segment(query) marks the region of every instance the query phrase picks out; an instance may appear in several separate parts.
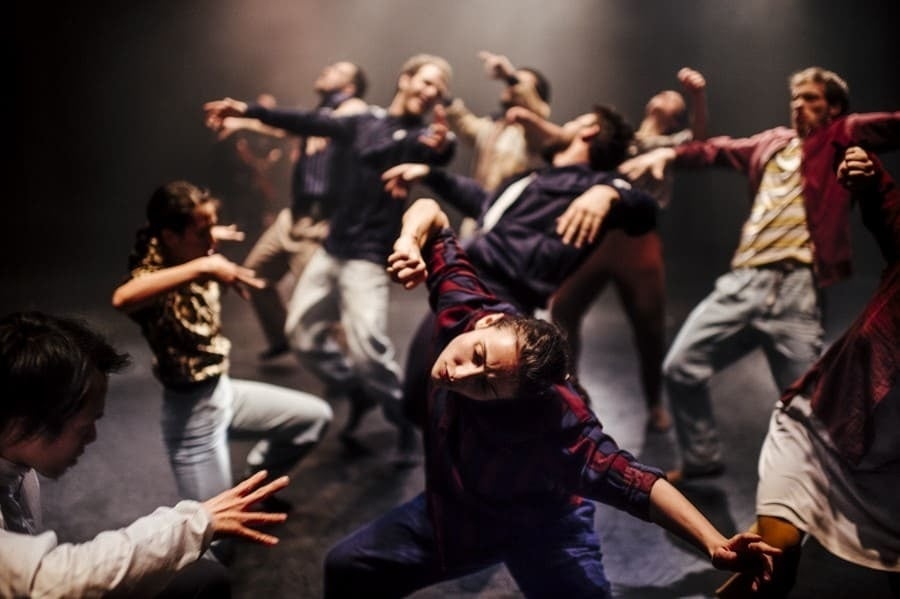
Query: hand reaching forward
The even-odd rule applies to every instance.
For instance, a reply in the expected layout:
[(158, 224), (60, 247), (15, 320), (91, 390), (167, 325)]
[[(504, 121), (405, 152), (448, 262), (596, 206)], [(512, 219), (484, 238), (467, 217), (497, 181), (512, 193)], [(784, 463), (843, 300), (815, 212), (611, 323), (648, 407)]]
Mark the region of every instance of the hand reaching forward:
[(211, 228), (211, 235), (216, 242), (226, 241), (237, 242), (245, 241), (245, 233), (239, 229), (235, 223), (230, 225), (216, 225)]
[(446, 117), (446, 108), (441, 104), (436, 104), (433, 110), (433, 120), (427, 129), (426, 133), (418, 137), (419, 142), (428, 147), (439, 152), (444, 150), (449, 138), (449, 127)]
[(478, 53), (478, 57), (482, 60), (485, 72), (490, 78), (506, 80), (515, 76), (515, 68), (506, 56), (482, 50)]
[(394, 242), (394, 250), (388, 258), (388, 265), (387, 270), (392, 280), (402, 285), (406, 289), (412, 289), (427, 279), (427, 269), (418, 243), (413, 237), (401, 236)]
[(381, 177), (385, 184), (384, 188), (394, 199), (404, 199), (408, 196), (410, 187), (415, 183), (425, 177), (430, 172), (430, 168), (427, 164), (408, 163), (404, 163), (393, 167), (384, 172)]
[(204, 104), (203, 108), (205, 115), (205, 123), (208, 128), (217, 131), (222, 128), (224, 119), (228, 117), (243, 117), (248, 108), (247, 103), (229, 98), (223, 98), (225, 99), (208, 102)]
[(260, 471), (232, 488), (206, 501), (202, 504), (210, 516), (214, 533), (217, 537), (227, 535), (240, 537), (266, 545), (274, 545), (278, 543), (278, 537), (260, 532), (253, 527), (260, 525), (273, 524), (285, 521), (287, 515), (283, 513), (273, 513), (250, 511), (248, 508), (287, 486), (289, 480), (287, 476), (283, 476), (267, 484), (260, 486), (267, 476), (267, 471)]
[(649, 171), (654, 179), (663, 181), (665, 168), (675, 157), (675, 151), (671, 148), (658, 148), (649, 152), (636, 156), (621, 163), (618, 168), (619, 172), (627, 176), (630, 180), (635, 181), (645, 173)]
[(755, 577), (751, 586), (754, 591), (759, 589), (760, 585), (771, 580), (773, 567), (773, 557), (781, 554), (782, 550), (767, 544), (763, 541), (761, 536), (753, 533), (745, 532), (736, 535), (727, 540), (724, 544), (715, 549), (711, 556), (712, 565), (719, 569), (743, 572)]
[(613, 203), (619, 199), (619, 194), (613, 187), (606, 185), (595, 185), (573, 200), (567, 209), (557, 220), (556, 233), (562, 237), (563, 243), (579, 248), (586, 243), (593, 243)]
[(235, 289), (243, 299), (249, 299), (249, 292), (247, 287), (262, 289), (266, 287), (266, 280), (256, 277), (254, 271), (230, 261), (221, 254), (216, 253), (202, 258), (203, 262), (202, 269), (207, 275), (214, 278), (220, 282)]

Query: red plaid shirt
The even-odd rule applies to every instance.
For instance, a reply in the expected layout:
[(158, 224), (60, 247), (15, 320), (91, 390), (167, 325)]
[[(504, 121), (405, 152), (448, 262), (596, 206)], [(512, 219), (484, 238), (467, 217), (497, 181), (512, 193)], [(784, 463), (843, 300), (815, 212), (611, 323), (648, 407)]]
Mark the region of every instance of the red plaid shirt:
[[(541, 399), (521, 397), (512, 400), (476, 401), (441, 388), (430, 387), (425, 433), (426, 471), (426, 493), (438, 545), (445, 564), (477, 556), (479, 549), (498, 549), (516, 542), (516, 533), (526, 527), (552, 525), (554, 520), (579, 504), (582, 497), (596, 499), (648, 520), (649, 491), (662, 472), (640, 463), (608, 436), (579, 393), (570, 385), (557, 385)], [(435, 356), (456, 336), (471, 329), (483, 315), (496, 312), (515, 313), (513, 306), (496, 299), (482, 284), (451, 231), (445, 229), (423, 251), (428, 262), (430, 302), (437, 316), (434, 348)]]

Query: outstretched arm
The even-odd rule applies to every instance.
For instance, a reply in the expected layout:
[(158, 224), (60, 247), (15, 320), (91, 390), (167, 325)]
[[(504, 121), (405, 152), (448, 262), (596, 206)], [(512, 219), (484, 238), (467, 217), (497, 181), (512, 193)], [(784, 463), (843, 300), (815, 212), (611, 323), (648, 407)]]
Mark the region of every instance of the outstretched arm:
[(562, 148), (568, 145), (574, 137), (576, 131), (567, 129), (544, 118), (532, 110), (521, 106), (513, 106), (508, 109), (505, 117), (507, 122), (520, 124), (524, 128), (529, 148), (540, 150), (550, 148)]
[(128, 312), (132, 312), (149, 304), (157, 297), (191, 281), (202, 278), (214, 278), (224, 284), (234, 287), (242, 296), (246, 297), (246, 290), (242, 285), (260, 289), (265, 288), (265, 281), (256, 277), (253, 271), (230, 261), (220, 254), (211, 254), (174, 266), (168, 267), (132, 278), (117, 288), (112, 296), (112, 304), (114, 308)]
[(650, 495), (650, 516), (651, 520), (689, 542), (708, 555), (715, 568), (744, 572), (754, 576), (753, 588), (756, 589), (762, 583), (771, 579), (773, 563), (772, 557), (780, 554), (781, 550), (766, 544), (759, 535), (751, 533), (741, 533), (727, 539), (708, 521), (704, 515), (673, 486), (664, 479), (659, 479), (652, 487)]
[(244, 117), (248, 108), (248, 103), (227, 97), (223, 99), (204, 103), (203, 109), (205, 114), (205, 124), (211, 129), (218, 131), (223, 127), (224, 120), (229, 117)]
[(674, 149), (670, 148), (659, 148), (624, 161), (617, 169), (634, 182), (645, 173), (649, 171), (653, 177), (658, 180), (662, 180), (664, 176), (664, 172), (667, 165), (674, 161), (676, 154)]
[(449, 219), (434, 199), (422, 198), (413, 203), (403, 215), (401, 232), (394, 244), (393, 251), (389, 257), (387, 270), (393, 280), (408, 289), (412, 289), (427, 279), (427, 270), (421, 251), (432, 235), (449, 226)]
[(254, 504), (287, 485), (288, 481), (285, 476), (261, 487), (267, 473), (261, 472), (237, 486), (201, 504), (194, 501), (183, 501), (172, 507), (161, 508), (121, 529), (104, 531), (88, 542), (76, 544), (57, 544), (55, 535), (50, 532), (35, 536), (0, 531), (0, 596), (49, 597), (150, 596), (162, 589), (176, 572), (200, 558), (214, 536), (233, 535), (266, 545), (277, 543), (276, 537), (255, 530), (256, 526), (283, 522), (286, 515), (250, 511)]

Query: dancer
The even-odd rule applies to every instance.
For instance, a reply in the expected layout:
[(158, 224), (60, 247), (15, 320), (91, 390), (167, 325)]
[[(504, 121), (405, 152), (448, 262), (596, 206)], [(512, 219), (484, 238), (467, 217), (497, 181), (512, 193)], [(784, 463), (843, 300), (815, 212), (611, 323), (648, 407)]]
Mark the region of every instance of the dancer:
[[(383, 191), (380, 179), (381, 172), (397, 164), (410, 161), (445, 164), (452, 158), (456, 140), (447, 128), (440, 103), (447, 94), (452, 71), (449, 64), (440, 57), (424, 54), (411, 57), (402, 67), (395, 94), (386, 111), (372, 111), (344, 118), (304, 111), (271, 111), (227, 98), (204, 105), (210, 125), (215, 128), (228, 116), (248, 116), (295, 133), (329, 137), (338, 151), (347, 153), (344, 176), (323, 248), (312, 256), (290, 299), (285, 331), (290, 344), (308, 367), (328, 384), (330, 393), (345, 393), (351, 401), (351, 412), (341, 432), (342, 442), (353, 452), (368, 451), (353, 435), (366, 411), (381, 403), (386, 417), (399, 428), (397, 464), (406, 464), (415, 447), (415, 433), (400, 411), (401, 389), (394, 348), (387, 332), (388, 279), (383, 266), (398, 228), (403, 206)], [(346, 352), (334, 341), (332, 332), (339, 321), (346, 337)], [(435, 108), (435, 121), (428, 126), (423, 119)]]
[[(312, 256), (320, 247), (328, 232), (328, 220), (336, 204), (340, 202), (340, 179), (346, 176), (348, 155), (326, 137), (304, 135), (298, 138), (299, 148), (291, 177), (291, 205), (280, 212), (275, 220), (263, 233), (243, 262), (243, 266), (252, 270), (268, 284), (262, 289), (250, 291), (251, 303), (263, 329), (269, 346), (258, 356), (263, 360), (273, 359), (290, 351), (284, 330), (287, 313), (277, 285), (289, 272), (298, 280)], [(362, 100), (367, 88), (367, 79), (362, 68), (352, 62), (340, 61), (325, 67), (314, 82), (314, 89), (320, 100), (313, 113), (341, 117), (364, 113), (370, 107)], [(248, 128), (267, 135), (284, 136), (291, 132), (267, 125), (258, 119), (245, 117), (228, 117), (221, 122), (220, 135), (233, 130)], [(270, 110), (276, 106), (256, 103)], [(255, 114), (249, 106), (248, 112)]]
[(278, 539), (253, 527), (285, 521), (285, 514), (254, 513), (248, 509), (289, 483), (285, 476), (263, 486), (264, 471), (202, 503), (181, 500), (174, 508), (161, 508), (122, 529), (103, 532), (89, 542), (58, 544), (55, 532), (42, 530), (38, 474), (58, 479), (96, 438), (96, 421), (103, 415), (109, 375), (128, 365), (129, 357), (116, 351), (106, 340), (80, 322), (36, 312), (10, 314), (0, 319), (0, 523), (0, 597), (81, 597), (111, 594), (134, 597), (226, 597), (230, 587), (223, 568), (211, 560), (198, 560), (214, 537), (232, 535), (266, 545), (276, 544)]
[(851, 271), (849, 229), (850, 197), (831, 172), (839, 148), (858, 143), (874, 151), (895, 149), (900, 141), (900, 113), (848, 114), (849, 94), (846, 82), (834, 73), (815, 66), (795, 73), (790, 79), (792, 128), (778, 127), (745, 139), (717, 137), (650, 152), (624, 163), (621, 170), (633, 178), (649, 170), (660, 176), (668, 162), (680, 166), (726, 166), (747, 174), (754, 197), (750, 215), (743, 227), (740, 242), (728, 272), (717, 280), (716, 289), (691, 312), (672, 344), (664, 362), (664, 380), (682, 454), (682, 465), (671, 472), (670, 479), (719, 475), (724, 469), (721, 446), (713, 415), (708, 383), (714, 374), (757, 347), (764, 351), (778, 389), (783, 389), (802, 374), (821, 353), (823, 333), (820, 290), (848, 276)]
[[(565, 333), (572, 349), (576, 368), (580, 357), (582, 321), (589, 308), (610, 282), (614, 284), (632, 329), (639, 359), (640, 377), (647, 410), (647, 427), (648, 431), (663, 432), (671, 427), (671, 417), (662, 400), (662, 364), (665, 353), (665, 274), (661, 237), (655, 229), (638, 236), (627, 235), (621, 231), (611, 231), (578, 269), (570, 275), (554, 295), (550, 303), (551, 318)], [(635, 142), (628, 152), (633, 156), (660, 147), (673, 147), (692, 139), (705, 139), (707, 115), (704, 78), (698, 71), (685, 67), (678, 72), (678, 79), (691, 98), (692, 116), (688, 129), (687, 105), (683, 96), (675, 90), (665, 90), (653, 96), (647, 103), (643, 120), (635, 133)], [(671, 169), (667, 169), (664, 181), (658, 181), (648, 174), (633, 182), (635, 187), (653, 196), (662, 209), (669, 203), (673, 185)]]
[(441, 353), (432, 366), (427, 407), (425, 492), (339, 542), (325, 559), (325, 597), (404, 596), (420, 588), (504, 562), (527, 597), (610, 597), (610, 587), (602, 568), (599, 539), (594, 530), (594, 506), (582, 497), (593, 497), (668, 528), (708, 554), (715, 567), (746, 570), (766, 579), (777, 550), (760, 542), (758, 536), (747, 532), (726, 540), (656, 469), (640, 464), (605, 434), (574, 379), (568, 376), (565, 339), (551, 323), (523, 317), (512, 305), (499, 300), (482, 284), (448, 226), (448, 218), (433, 200), (418, 200), (407, 211), (388, 268), (393, 278), (409, 289), (426, 279), (436, 320), (435, 338)]
[[(634, 191), (626, 180), (613, 172), (624, 157), (633, 132), (618, 112), (601, 106), (563, 125), (572, 132), (570, 143), (553, 157), (553, 166), (511, 178), (495, 194), (489, 194), (473, 180), (425, 165), (411, 164), (400, 165), (383, 174), (387, 186), (396, 196), (405, 197), (410, 183), (420, 180), (465, 214), (478, 218), (479, 228), (467, 245), (467, 251), (481, 278), (494, 294), (515, 305), (526, 314), (545, 307), (548, 298), (589, 253), (593, 242), (611, 229), (622, 228), (632, 235), (646, 232), (655, 225), (656, 206), (650, 196)], [(418, 328), (410, 347), (404, 384), (405, 407), (417, 423), (421, 416), (414, 409), (424, 397), (430, 363), (433, 316), (428, 314)], [(537, 117), (528, 111), (527, 127), (535, 126)]]
[[(887, 262), (879, 286), (861, 314), (805, 375), (789, 387), (774, 410), (759, 461), (759, 484), (757, 492), (757, 521), (753, 529), (769, 543), (785, 550), (776, 562), (772, 581), (757, 590), (760, 597), (784, 597), (795, 582), (802, 541), (809, 534), (832, 554), (857, 565), (885, 572), (894, 595), (900, 592), (900, 522), (897, 517), (897, 500), (900, 482), (900, 358), (900, 191), (886, 171), (860, 147), (849, 148), (837, 170), (839, 181), (848, 187)], [(738, 574), (717, 590), (720, 597), (734, 598), (754, 595), (749, 581)]]
[[(227, 442), (230, 436), (260, 439), (247, 456), (246, 471), (250, 474), (264, 469), (277, 476), (286, 473), (320, 441), (333, 416), (329, 405), (314, 395), (254, 381), (232, 379), (228, 376), (230, 341), (222, 334), (220, 295), (223, 284), (245, 293), (244, 285), (259, 287), (265, 284), (250, 271), (215, 253), (216, 242), (211, 232), (217, 223), (217, 201), (206, 191), (186, 181), (173, 181), (155, 190), (147, 204), (147, 224), (138, 232), (135, 247), (129, 259), (130, 277), (113, 293), (112, 304), (137, 322), (153, 353), (153, 373), (163, 386), (162, 425), (163, 436), (180, 495), (188, 499), (205, 500), (232, 486), (230, 455)], [(270, 498), (267, 506), (283, 511), (290, 507), (283, 499)]]

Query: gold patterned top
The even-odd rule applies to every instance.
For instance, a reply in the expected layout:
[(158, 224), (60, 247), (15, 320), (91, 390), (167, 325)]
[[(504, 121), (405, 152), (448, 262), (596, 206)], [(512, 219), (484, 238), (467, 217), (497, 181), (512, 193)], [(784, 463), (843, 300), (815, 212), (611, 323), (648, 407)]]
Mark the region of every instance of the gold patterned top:
[[(178, 387), (204, 381), (228, 373), (230, 342), (221, 332), (220, 286), (216, 280), (195, 281), (158, 296), (151, 304), (132, 313), (132, 318), (140, 325), (153, 353), (153, 373), (166, 386)], [(131, 272), (131, 278), (137, 278), (166, 268), (161, 254), (158, 240), (153, 237), (148, 245), (147, 253)]]

